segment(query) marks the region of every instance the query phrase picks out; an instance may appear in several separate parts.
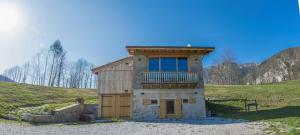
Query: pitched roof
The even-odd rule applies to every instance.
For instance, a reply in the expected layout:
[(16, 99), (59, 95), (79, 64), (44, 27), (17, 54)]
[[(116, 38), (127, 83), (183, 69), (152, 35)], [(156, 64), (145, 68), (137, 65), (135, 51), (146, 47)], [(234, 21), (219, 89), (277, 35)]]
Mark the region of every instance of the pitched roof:
[(124, 61), (128, 60), (132, 58), (130, 55), (129, 57), (127, 57), (117, 60), (113, 62), (111, 62), (106, 64), (92, 69), (92, 71), (95, 75), (97, 72), (97, 71), (109, 66), (117, 64)]

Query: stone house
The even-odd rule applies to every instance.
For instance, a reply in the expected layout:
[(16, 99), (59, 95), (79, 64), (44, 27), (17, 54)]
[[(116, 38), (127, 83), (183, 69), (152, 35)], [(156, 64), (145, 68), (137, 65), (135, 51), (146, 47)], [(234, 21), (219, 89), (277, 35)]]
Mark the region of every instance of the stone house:
[(98, 117), (103, 118), (118, 118), (141, 119), (177, 118), (198, 118), (205, 117), (206, 113), (204, 93), (204, 87), (202, 74), (202, 61), (203, 57), (215, 49), (212, 47), (190, 47), (168, 46), (126, 46), (129, 56), (111, 63), (98, 67), (92, 70), (98, 77)]

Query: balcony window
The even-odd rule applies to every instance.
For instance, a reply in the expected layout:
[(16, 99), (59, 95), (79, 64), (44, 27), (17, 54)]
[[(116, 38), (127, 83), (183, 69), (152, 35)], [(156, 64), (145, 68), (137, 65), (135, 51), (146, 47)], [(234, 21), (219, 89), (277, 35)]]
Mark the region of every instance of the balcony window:
[(159, 71), (159, 58), (149, 58), (149, 71)]
[(181, 57), (175, 58), (177, 57), (159, 57), (161, 58), (156, 57), (154, 58), (149, 58), (149, 62), (148, 65), (149, 71), (159, 71), (163, 72), (165, 71), (174, 72), (178, 71), (179, 72), (187, 72), (188, 70), (188, 65), (187, 58)]
[(187, 58), (178, 58), (177, 63), (178, 61), (178, 71), (186, 71), (184, 72), (188, 71), (188, 67)]
[(161, 71), (176, 71), (176, 58), (172, 57), (162, 57), (164, 58), (160, 58), (161, 64)]

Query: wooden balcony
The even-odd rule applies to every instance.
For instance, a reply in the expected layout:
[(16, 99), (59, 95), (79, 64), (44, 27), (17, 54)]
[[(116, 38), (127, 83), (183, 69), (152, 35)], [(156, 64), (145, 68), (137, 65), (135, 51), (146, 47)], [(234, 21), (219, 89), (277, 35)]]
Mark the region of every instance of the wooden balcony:
[(142, 74), (143, 78), (142, 82), (143, 86), (143, 88), (150, 88), (148, 89), (155, 88), (193, 88), (197, 87), (199, 81), (198, 72), (143, 72)]

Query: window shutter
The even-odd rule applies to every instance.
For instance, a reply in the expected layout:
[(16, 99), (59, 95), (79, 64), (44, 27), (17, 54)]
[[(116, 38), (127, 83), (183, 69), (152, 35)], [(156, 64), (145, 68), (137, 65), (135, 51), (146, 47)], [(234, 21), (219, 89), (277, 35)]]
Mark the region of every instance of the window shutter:
[(150, 99), (143, 99), (143, 105), (150, 105), (151, 103)]
[(176, 99), (175, 104), (175, 110), (176, 118), (181, 118), (182, 116), (182, 99), (178, 99), (180, 98)]
[(160, 118), (166, 118), (166, 103), (164, 99), (160, 99)]
[(190, 104), (195, 104), (196, 102), (196, 98), (192, 98), (188, 100)]

